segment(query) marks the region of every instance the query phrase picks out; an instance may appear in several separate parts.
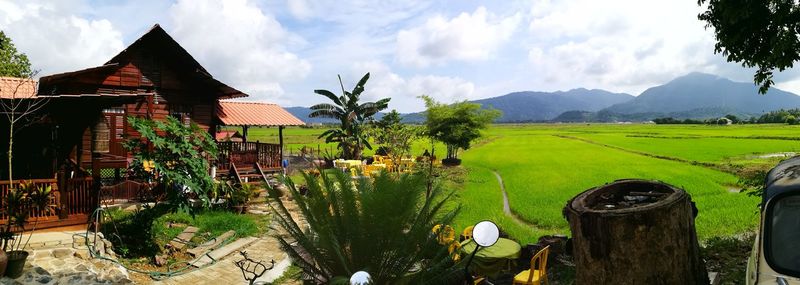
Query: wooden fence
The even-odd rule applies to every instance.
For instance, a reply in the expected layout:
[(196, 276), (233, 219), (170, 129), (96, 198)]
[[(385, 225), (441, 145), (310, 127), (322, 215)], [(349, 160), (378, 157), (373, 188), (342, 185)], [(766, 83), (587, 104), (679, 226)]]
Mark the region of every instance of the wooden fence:
[(213, 162), (219, 170), (225, 170), (229, 168), (232, 162), (236, 165), (253, 165), (257, 163), (262, 167), (272, 169), (281, 167), (281, 150), (279, 144), (274, 144), (255, 142), (217, 142), (218, 152), (217, 158)]
[[(92, 212), (95, 207), (91, 194), (92, 188), (92, 181), (91, 177), (82, 178), (68, 179), (65, 184), (67, 189), (59, 189), (57, 179), (39, 179), (25, 180), (23, 181), (33, 183), (35, 187), (50, 186), (52, 189), (49, 204), (51, 206), (46, 209), (26, 209), (30, 212), (28, 220), (30, 224), (36, 221), (40, 223), (56, 222), (63, 219), (70, 219), (70, 216), (79, 216), (84, 217)], [(0, 199), (5, 200), (7, 195), (12, 188), (8, 181), (0, 181)], [(5, 224), (9, 214), (4, 211), (0, 211), (0, 223)], [(20, 180), (14, 180), (14, 187), (18, 187)], [(66, 214), (66, 217), (59, 215), (60, 212)], [(82, 219), (73, 219), (79, 223)], [(52, 223), (55, 225), (61, 225), (57, 223)]]

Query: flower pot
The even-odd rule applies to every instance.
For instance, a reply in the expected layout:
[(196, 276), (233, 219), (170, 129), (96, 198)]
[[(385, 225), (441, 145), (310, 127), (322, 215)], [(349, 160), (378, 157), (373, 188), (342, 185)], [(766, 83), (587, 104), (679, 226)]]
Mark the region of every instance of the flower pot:
[(455, 158), (447, 158), (442, 160), (442, 164), (446, 166), (457, 166), (461, 164), (461, 159)]
[(0, 251), (0, 277), (4, 276), (8, 263), (8, 256), (5, 251), (1, 250)]
[(244, 205), (239, 205), (233, 206), (234, 210), (234, 212), (239, 214), (243, 214), (247, 212), (248, 206), (247, 204), (242, 204)]
[(5, 276), (13, 279), (17, 278), (22, 275), (25, 263), (27, 258), (29, 254), (27, 251), (11, 251), (7, 253), (8, 257), (8, 264), (6, 268)]

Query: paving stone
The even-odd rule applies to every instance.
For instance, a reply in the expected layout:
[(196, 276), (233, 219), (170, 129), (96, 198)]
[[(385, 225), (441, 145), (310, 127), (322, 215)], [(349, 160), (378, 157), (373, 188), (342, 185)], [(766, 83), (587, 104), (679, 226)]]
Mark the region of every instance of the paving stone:
[(91, 258), (91, 254), (89, 253), (88, 249), (80, 249), (75, 251), (74, 256), (77, 258), (84, 259), (82, 260), (87, 260)]
[(254, 242), (259, 239), (252, 237), (247, 237), (245, 238), (239, 239), (231, 243), (210, 252), (206, 255), (191, 264), (191, 265), (199, 268), (213, 262), (215, 260), (219, 260), (228, 255)]
[(59, 259), (55, 259), (50, 262), (51, 265), (56, 266), (56, 267), (65, 265), (67, 263), (63, 260)]
[(74, 250), (66, 248), (59, 248), (57, 249), (53, 249), (52, 252), (53, 257), (58, 258), (62, 258), (68, 256), (70, 256), (74, 254)]
[(189, 226), (184, 229), (182, 233), (181, 233), (171, 241), (170, 240), (170, 245), (178, 249), (181, 249), (185, 247), (188, 242), (192, 239), (199, 230), (197, 227)]
[(53, 279), (51, 276), (47, 275), (41, 275), (35, 278), (38, 283), (45, 284), (49, 283)]
[(192, 256), (197, 257), (203, 254), (209, 250), (215, 248), (228, 239), (234, 236), (235, 232), (231, 230), (226, 232), (215, 238), (201, 245), (186, 251), (192, 255)]

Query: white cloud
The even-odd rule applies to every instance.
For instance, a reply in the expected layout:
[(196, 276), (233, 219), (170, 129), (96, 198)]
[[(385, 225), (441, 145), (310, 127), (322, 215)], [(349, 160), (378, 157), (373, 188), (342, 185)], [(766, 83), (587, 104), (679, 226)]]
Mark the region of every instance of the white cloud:
[(529, 25), (528, 58), (541, 84), (553, 88), (585, 87), (600, 88), (629, 92), (635, 95), (646, 88), (693, 71), (716, 72), (726, 65), (719, 60), (720, 55), (713, 55), (713, 36), (696, 17), (701, 10), (694, 2), (680, 2), (666, 1), (662, 2), (627, 0), (621, 1), (584, 1), (534, 2), (531, 12), (532, 19)]
[[(428, 75), (416, 75), (406, 78), (393, 72), (387, 64), (377, 61), (368, 61), (354, 64), (351, 74), (353, 82), (361, 77), (365, 71), (370, 72), (370, 79), (367, 84), (363, 99), (372, 101), (387, 97), (392, 98), (389, 108), (396, 108), (401, 111), (418, 110), (422, 107), (422, 101), (417, 97), (421, 95), (428, 95), (439, 101), (448, 103), (472, 98), (475, 92), (475, 85), (471, 82), (459, 77)], [(345, 88), (353, 85), (345, 83)]]
[(401, 63), (419, 67), (424, 67), (434, 64), (441, 64), (451, 60), (471, 61), (486, 60), (511, 37), (521, 19), (521, 15), (517, 14), (506, 18), (498, 17), (488, 12), (486, 8), (480, 6), (472, 14), (463, 13), (452, 19), (447, 19), (441, 15), (430, 18), (423, 26), (405, 30), (400, 30), (397, 35), (397, 57)]
[(299, 19), (304, 20), (308, 19), (314, 16), (314, 11), (310, 8), (307, 0), (287, 0), (287, 4), (290, 12), (293, 16)]
[(450, 102), (465, 100), (471, 98), (475, 88), (474, 84), (461, 78), (457, 77), (441, 76), (427, 75), (425, 76), (415, 76), (410, 79), (409, 84), (410, 94), (421, 95), (428, 95), (440, 101), (449, 103)]
[(112, 57), (123, 49), (122, 34), (106, 19), (91, 20), (77, 16), (77, 12), (71, 9), (73, 3), (61, 2), (50, 3), (28, 2), (18, 3), (2, 1), (0, 5), (0, 27), (14, 42), (18, 50), (27, 54), (32, 64), (32, 68), (41, 70), (40, 75), (44, 75), (81, 69), (100, 65)]
[(245, 0), (234, 0), (221, 2), (208, 0), (200, 1), (179, 0), (170, 10), (173, 27), (171, 34), (211, 73), (227, 83), (251, 95), (253, 100), (263, 100), (284, 103), (289, 99), (280, 97), (285, 94), (281, 84), (302, 79), (308, 75), (312, 67), (311, 63), (288, 50), (291, 46), (301, 46), (305, 43), (302, 38), (286, 30), (272, 15), (266, 14), (256, 5)]

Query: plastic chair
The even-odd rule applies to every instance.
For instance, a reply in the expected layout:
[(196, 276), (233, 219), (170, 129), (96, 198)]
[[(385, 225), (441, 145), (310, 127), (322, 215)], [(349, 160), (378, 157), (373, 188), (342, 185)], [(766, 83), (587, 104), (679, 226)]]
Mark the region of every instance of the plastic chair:
[(474, 226), (468, 226), (463, 230), (462, 235), (463, 236), (465, 240), (472, 239)]
[[(547, 277), (546, 268), (549, 251), (549, 245), (535, 254), (531, 261), (531, 265), (529, 270), (522, 271), (514, 277), (513, 284), (529, 285), (533, 285), (548, 284)], [(538, 259), (538, 263), (536, 262)]]

